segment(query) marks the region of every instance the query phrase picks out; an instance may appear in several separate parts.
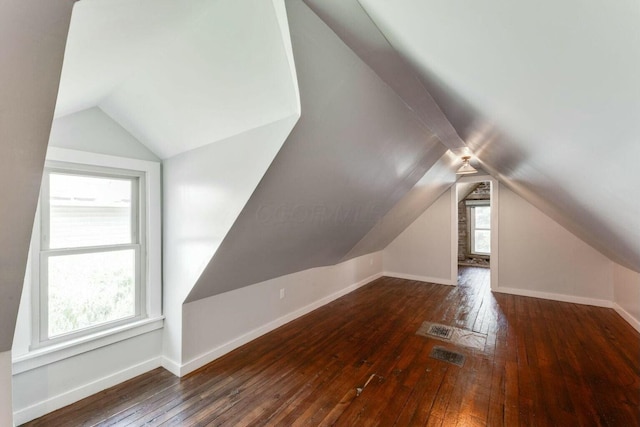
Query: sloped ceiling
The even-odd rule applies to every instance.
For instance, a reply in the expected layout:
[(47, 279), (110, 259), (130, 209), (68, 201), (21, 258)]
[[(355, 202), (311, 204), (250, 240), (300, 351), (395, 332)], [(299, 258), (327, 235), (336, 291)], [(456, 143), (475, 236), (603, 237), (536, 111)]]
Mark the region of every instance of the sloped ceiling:
[(99, 107), (94, 107), (73, 114), (67, 115), (57, 119), (53, 122), (49, 139), (49, 146), (84, 151), (89, 151), (103, 154), (133, 158), (158, 162), (159, 158), (107, 115)]
[(302, 116), (188, 297), (188, 302), (305, 269), (338, 263), (445, 153), (446, 148), (397, 94), (356, 55), (301, 0), (286, 1), (299, 86)]
[(468, 3), (433, 0), (358, 0), (394, 47), (415, 69), (458, 133), (486, 169), (512, 189), (610, 258), (636, 271), (640, 271), (640, 198), (634, 196), (640, 179), (640, 169), (633, 164), (640, 155), (640, 5), (636, 0), (605, 2), (595, 0), (544, 1), (528, 3), (493, 0)]
[(447, 151), (414, 186), (411, 190), (407, 192), (397, 204), (383, 216), (380, 220), (340, 261), (345, 261), (353, 258), (384, 249), (409, 226), (456, 181), (455, 169), (460, 160), (451, 151)]
[(0, 4), (0, 180), (0, 276), (0, 353), (11, 349), (15, 325), (24, 279), (30, 242), (45, 156), (62, 64), (66, 37), (71, 15), (72, 1), (43, 2), (36, 0), (4, 0)]
[(415, 70), (411, 66), (390, 44), (375, 24), (356, 0), (305, 0), (305, 2), (342, 40), (363, 61), (387, 84), (393, 89), (414, 112), (419, 119), (434, 133), (447, 148), (455, 150), (465, 147), (465, 145), (423, 84)]
[(255, 188), (300, 115), (300, 103), (284, 0), (197, 0), (188, 2), (176, 0), (82, 0), (74, 8), (56, 110), (58, 129), (69, 123), (76, 134), (85, 132), (76, 119), (97, 110), (105, 113), (163, 161), (163, 311), (166, 315), (164, 348), (166, 357), (180, 361), (180, 324), (182, 303)]
[(297, 111), (297, 95), (291, 83), (291, 70), (275, 5), (272, 1), (196, 0), (185, 2), (170, 0), (84, 0), (74, 7), (56, 111), (58, 117), (96, 106), (100, 108), (161, 158), (167, 158), (279, 120)]
[[(447, 148), (457, 151), (469, 146), (484, 169), (613, 260), (640, 272), (640, 198), (634, 196), (640, 174), (632, 162), (640, 156), (640, 10), (636, 0), (622, 0), (607, 4), (594, 0), (523, 4), (491, 0), (477, 4), (424, 0), (326, 0), (299, 0), (286, 1), (301, 91), (302, 117), (188, 297), (190, 301), (310, 267), (333, 264), (384, 245), (410, 218), (406, 209), (421, 209), (453, 180), (454, 159), (444, 154)], [(160, 157), (165, 159), (296, 114), (298, 106), (282, 23), (275, 3), (256, 0), (197, 0), (187, 3), (168, 0), (85, 0), (76, 4), (67, 53), (81, 62), (65, 61), (55, 117), (98, 106)], [(3, 101), (3, 115), (35, 110), (40, 116), (37, 129), (26, 119), (16, 134), (44, 133), (52, 85), (61, 52), (59, 30), (51, 35), (29, 22), (26, 45), (39, 38), (53, 45), (47, 56), (36, 48), (30, 60), (19, 61), (5, 82), (20, 81)], [(15, 212), (34, 214), (43, 150), (36, 134), (30, 160), (18, 159), (14, 163), (28, 165), (23, 181), (32, 196)], [(19, 100), (25, 108), (14, 108), (27, 81), (41, 82), (24, 93), (40, 95)], [(28, 234), (2, 238), (7, 241), (28, 243)], [(2, 308), (12, 323), (17, 303)], [(18, 20), (0, 30), (17, 30)], [(7, 49), (15, 54), (19, 45), (12, 41)], [(30, 152), (11, 148), (10, 155)], [(17, 9), (7, 16), (21, 16)]]
[[(592, 1), (585, 10), (578, 4), (513, 5), (495, 1), (471, 6), (437, 1), (327, 0), (287, 1), (301, 86), (302, 118), (187, 300), (193, 300), (310, 267), (325, 265), (381, 249), (454, 181), (455, 158), (441, 158), (425, 176), (423, 185), (396, 187), (392, 204), (384, 204), (385, 192), (345, 187), (331, 192), (326, 189), (339, 187), (330, 164), (316, 175), (314, 162), (302, 160), (313, 153), (328, 159), (330, 152), (338, 163), (347, 157), (356, 170), (362, 161), (383, 174), (379, 160), (356, 155), (370, 153), (376, 139), (363, 128), (376, 129), (381, 121), (371, 114), (364, 124), (350, 123), (359, 133), (331, 132), (340, 120), (315, 105), (355, 106), (351, 98), (362, 99), (356, 83), (334, 68), (345, 62), (326, 49), (334, 34), (401, 98), (415, 118), (455, 154), (471, 149), (481, 167), (614, 261), (638, 271), (640, 267), (640, 198), (627, 197), (640, 181), (639, 169), (620, 169), (622, 155), (640, 155), (640, 116), (638, 10), (629, 2), (610, 8)], [(306, 218), (284, 218), (314, 206), (332, 210), (332, 202), (349, 207), (362, 194), (379, 209), (379, 221), (344, 228), (306, 222)], [(320, 93), (314, 92), (322, 85), (305, 86), (305, 80), (320, 70), (333, 78)], [(366, 134), (369, 145), (349, 151), (347, 144), (357, 147), (361, 142), (344, 140)], [(345, 99), (338, 102), (325, 94), (340, 90)], [(240, 258), (250, 266), (242, 270), (238, 264)], [(344, 165), (338, 177), (349, 175)], [(320, 120), (321, 129), (308, 124)], [(338, 139), (340, 148), (329, 145)], [(573, 17), (579, 9), (580, 21)], [(304, 21), (304, 33), (298, 28)]]

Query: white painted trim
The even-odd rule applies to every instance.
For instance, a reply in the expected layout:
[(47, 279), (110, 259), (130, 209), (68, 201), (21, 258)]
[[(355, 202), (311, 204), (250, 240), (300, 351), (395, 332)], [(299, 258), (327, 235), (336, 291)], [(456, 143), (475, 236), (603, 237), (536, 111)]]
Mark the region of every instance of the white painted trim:
[(14, 422), (19, 425), (27, 422), (87, 397), (161, 366), (161, 357), (156, 357), (146, 361), (89, 383), (53, 397), (26, 408), (14, 412)]
[(457, 183), (481, 182), (488, 181), (491, 183), (491, 194), (490, 198), (491, 214), (491, 250), (490, 273), (490, 286), (491, 290), (497, 291), (499, 287), (499, 187), (499, 181), (495, 178), (489, 175), (479, 175), (477, 176), (465, 176), (460, 178), (454, 183), (454, 187), (451, 214), (452, 226), (452, 230), (455, 234), (452, 233), (452, 238), (451, 242), (452, 248), (452, 256), (451, 260), (452, 264), (452, 279), (457, 285), (458, 267), (457, 253), (458, 245), (458, 222)]
[(496, 292), (521, 296), (538, 298), (542, 299), (586, 305), (609, 308), (614, 308), (614, 302), (607, 300), (584, 297), (562, 294), (513, 288), (500, 287), (492, 291)]
[(180, 364), (169, 358), (165, 356), (161, 356), (161, 366), (168, 371), (174, 375), (178, 377), (181, 377), (180, 372), (181, 368)]
[(613, 303), (613, 307), (616, 312), (627, 322), (637, 331), (640, 332), (640, 321), (633, 316), (629, 313), (622, 307), (616, 303)]
[(239, 347), (279, 327), (335, 300), (383, 276), (383, 273), (377, 273), (358, 282), (292, 312), (244, 334), (201, 355), (196, 357), (180, 366), (166, 358), (166, 362), (169, 367), (165, 366), (169, 371), (175, 374), (176, 369), (179, 373), (179, 376), (183, 376), (205, 365)]
[[(456, 181), (450, 189), (451, 206), (450, 225), (451, 234), (450, 241), (451, 242), (450, 246), (451, 265), (450, 270), (450, 279), (448, 285), (457, 286), (458, 268), (458, 246), (459, 234), (458, 226), (459, 222), (458, 217), (458, 186)], [(420, 280), (419, 278), (414, 280)]]
[(500, 260), (499, 251), (499, 232), (500, 228), (499, 221), (499, 190), (500, 184), (494, 177), (489, 180), (491, 183), (490, 203), (491, 209), (491, 253), (492, 251), (490, 262), (490, 288), (495, 291), (499, 286), (499, 264)]
[(68, 358), (100, 348), (121, 341), (154, 331), (163, 327), (164, 323), (164, 317), (149, 319), (144, 319), (137, 322), (123, 325), (119, 327), (80, 337), (76, 339), (37, 349), (25, 354), (13, 358), (12, 362), (13, 366), (13, 375), (15, 375)]
[(161, 251), (162, 246), (161, 233), (162, 218), (161, 195), (161, 177), (160, 162), (136, 159), (48, 146), (46, 158), (49, 161), (57, 161), (104, 167), (126, 169), (145, 173), (146, 231), (147, 268), (146, 279), (148, 288), (146, 294), (147, 313), (149, 317), (159, 317), (162, 313), (162, 298)]
[(442, 278), (438, 278), (406, 274), (402, 273), (392, 272), (385, 271), (382, 276), (385, 276), (403, 279), (412, 280), (443, 285), (451, 286), (455, 286), (457, 283), (451, 280)]
[(640, 321), (634, 317), (623, 308), (616, 303), (608, 300), (583, 297), (569, 295), (544, 292), (513, 288), (509, 288), (502, 287), (493, 291), (495, 292), (530, 297), (545, 299), (549, 300), (579, 304), (613, 309), (628, 323), (637, 331), (640, 332)]
[(117, 167), (134, 170), (146, 171), (155, 169), (159, 167), (159, 161), (153, 161), (130, 158), (90, 152), (49, 146), (47, 150), (46, 160), (50, 160), (93, 165), (107, 167)]

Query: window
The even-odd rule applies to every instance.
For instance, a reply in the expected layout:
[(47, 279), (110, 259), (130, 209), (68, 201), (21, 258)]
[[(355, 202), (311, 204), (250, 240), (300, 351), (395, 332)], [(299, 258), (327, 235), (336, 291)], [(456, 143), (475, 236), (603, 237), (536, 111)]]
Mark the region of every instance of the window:
[(489, 255), (491, 251), (491, 209), (489, 205), (479, 205), (470, 207), (471, 227), (471, 231), (470, 235), (471, 239), (471, 253), (479, 255)]
[(43, 175), (40, 205), (40, 253), (37, 322), (33, 323), (38, 330), (34, 346), (50, 344), (139, 320), (147, 315), (145, 300), (147, 262), (146, 251), (146, 219), (145, 172), (58, 162), (48, 162)]

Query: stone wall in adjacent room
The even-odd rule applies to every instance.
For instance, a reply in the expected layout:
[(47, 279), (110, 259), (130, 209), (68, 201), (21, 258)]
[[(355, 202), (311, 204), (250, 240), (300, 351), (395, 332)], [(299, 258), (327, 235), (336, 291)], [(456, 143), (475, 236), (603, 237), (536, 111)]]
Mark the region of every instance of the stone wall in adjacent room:
[(490, 198), (491, 187), (489, 182), (482, 182), (458, 204), (458, 261), (463, 261), (466, 259), (471, 257), (469, 249), (469, 225), (468, 210), (465, 204), (465, 201), (470, 200), (489, 200)]
[(468, 230), (467, 226), (468, 220), (467, 215), (467, 211), (464, 199), (458, 203), (458, 261), (463, 261), (466, 259), (468, 252)]

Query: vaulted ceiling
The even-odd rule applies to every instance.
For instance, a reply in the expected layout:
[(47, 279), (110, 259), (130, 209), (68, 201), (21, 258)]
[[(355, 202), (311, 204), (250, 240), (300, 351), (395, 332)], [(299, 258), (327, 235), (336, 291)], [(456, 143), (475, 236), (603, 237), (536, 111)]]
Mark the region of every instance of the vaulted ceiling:
[(391, 2), (380, 0), (359, 0), (360, 4), (400, 55), (412, 65), (457, 132), (485, 168), (523, 197), (612, 259), (635, 270), (640, 270), (640, 198), (631, 196), (640, 181), (640, 169), (633, 167), (632, 160), (640, 157), (640, 4), (635, 0), (604, 3), (596, 0), (542, 1), (528, 4), (495, 0), (467, 3), (432, 0), (402, 0)]
[(392, 88), (384, 83), (316, 14), (300, 1), (288, 1), (286, 5), (300, 91), (301, 117), (187, 299), (191, 301), (309, 268), (334, 264), (340, 261), (446, 152), (447, 148)]
[[(472, 6), (441, 1), (307, 0), (303, 1), (343, 43), (404, 101), (416, 118), (430, 130), (442, 146), (460, 154), (469, 148), (482, 168), (614, 261), (640, 271), (640, 198), (628, 197), (640, 181), (640, 170), (623, 167), (621, 154), (637, 158), (640, 152), (640, 7), (630, 0), (611, 8), (598, 1), (523, 5), (492, 1)], [(370, 99), (360, 104), (352, 98), (367, 99), (364, 93), (349, 92), (350, 102), (322, 98), (333, 87), (358, 88), (345, 71), (335, 72), (336, 63), (343, 63), (336, 51), (327, 55), (329, 40), (325, 41), (315, 17), (310, 17), (300, 0), (287, 1), (296, 61), (301, 84), (302, 118), (192, 292), (189, 301), (306, 268), (328, 264), (383, 248), (440, 194), (435, 172), (441, 163), (431, 163), (431, 192), (412, 191), (388, 180), (402, 196), (388, 206), (385, 191), (367, 192), (368, 188), (342, 188), (331, 193), (323, 190), (341, 185), (315, 174), (309, 164), (283, 160), (294, 145), (302, 156), (303, 141), (316, 143), (315, 154), (351, 159), (351, 168), (366, 177), (368, 173), (359, 170), (361, 159), (344, 148), (362, 144), (360, 153), (375, 153), (378, 138), (360, 130), (357, 116), (336, 135), (330, 127), (341, 120), (313, 107), (316, 103), (333, 106), (340, 116), (351, 114), (339, 107), (367, 111)], [(312, 206), (313, 201), (330, 210), (333, 202), (343, 203), (365, 193), (381, 215), (376, 224), (368, 223), (362, 232), (351, 224), (347, 233), (338, 226), (304, 219), (279, 231), (276, 217), (260, 223), (259, 209), (271, 204), (282, 207)], [(305, 89), (304, 81), (315, 73), (336, 75), (318, 94)], [(369, 157), (365, 163), (379, 174), (384, 174), (383, 161)], [(246, 255), (253, 268), (239, 269), (233, 262)], [(373, 114), (365, 126), (373, 130), (382, 122)], [(323, 128), (310, 132), (308, 122), (321, 120)], [(308, 197), (294, 192), (308, 181)], [(394, 136), (393, 147), (408, 142)], [(444, 174), (444, 188), (455, 179)], [(331, 232), (337, 233), (326, 247), (324, 243)], [(300, 174), (292, 172), (302, 163)], [(345, 174), (345, 183), (354, 182)], [(302, 21), (305, 29), (296, 31)], [(339, 147), (330, 146), (338, 139)]]
[[(167, 0), (88, 0), (76, 4), (56, 112), (58, 116), (97, 105), (163, 159), (284, 118), (297, 108), (284, 45), (276, 42), (290, 28), (303, 116), (217, 250), (188, 299), (192, 300), (306, 268), (330, 264), (382, 248), (454, 181), (455, 156), (441, 157), (447, 148), (457, 155), (470, 149), (478, 165), (613, 260), (638, 271), (640, 267), (640, 198), (629, 197), (640, 180), (640, 171), (623, 167), (622, 159), (640, 156), (640, 7), (632, 0), (605, 5), (597, 1), (539, 2), (534, 5), (510, 4), (497, 0), (472, 5), (431, 0), (286, 0), (289, 24), (282, 25), (270, 2), (220, 0), (183, 3)], [(377, 212), (365, 224), (333, 224), (306, 218), (282, 230), (282, 217), (257, 220), (273, 205), (282, 210), (299, 208), (353, 211), (367, 206)], [(381, 82), (390, 95), (375, 96)], [(403, 113), (391, 104), (399, 101), (407, 107)], [(312, 249), (303, 247), (312, 239), (319, 239)], [(383, 175), (390, 166), (395, 178)]]
[[(593, 0), (541, 1), (529, 4), (498, 0), (470, 3), (433, 0), (264, 0), (84, 0), (75, 4), (55, 115), (59, 117), (97, 106), (157, 155), (165, 160), (265, 126), (302, 115), (277, 155), (264, 157), (264, 176), (245, 197), (220, 246), (212, 245), (212, 257), (188, 299), (193, 300), (305, 268), (326, 265), (382, 248), (454, 182), (458, 154), (470, 150), (475, 163), (611, 259), (640, 273), (640, 197), (635, 197), (640, 171), (633, 163), (640, 155), (640, 6), (636, 0), (608, 2)], [(11, 226), (33, 217), (43, 154), (42, 135), (50, 122), (70, 1), (51, 8), (50, 19), (36, 10), (37, 0), (11, 1), (0, 30), (2, 47), (12, 58), (11, 67), (0, 71), (8, 88), (2, 95), (3, 142), (17, 139), (24, 148), (7, 148), (9, 154), (35, 152), (24, 171), (8, 169), (22, 191), (18, 218), (2, 210), (2, 221), (21, 233), (22, 249), (14, 271), (24, 271), (29, 228)], [(20, 284), (13, 278), (3, 301), (3, 313), (15, 313)], [(335, 212), (351, 213), (371, 208), (357, 223), (336, 222)], [(308, 210), (290, 226), (277, 223), (300, 206)], [(13, 251), (15, 237), (0, 234), (3, 253)], [(31, 146), (15, 135), (34, 135)], [(3, 188), (2, 198), (15, 196)]]
[(274, 4), (270, 1), (194, 0), (187, 3), (171, 0), (85, 0), (77, 3), (74, 8), (55, 115), (59, 117), (95, 106), (99, 107), (161, 158), (167, 158), (276, 121), (297, 109), (286, 50), (282, 41), (283, 35)]
[(0, 3), (0, 96), (0, 178), (3, 184), (0, 188), (0, 279), (0, 353), (11, 349), (16, 318), (23, 285), (33, 224), (47, 145), (56, 98), (73, 1), (43, 2), (36, 0), (8, 0)]

